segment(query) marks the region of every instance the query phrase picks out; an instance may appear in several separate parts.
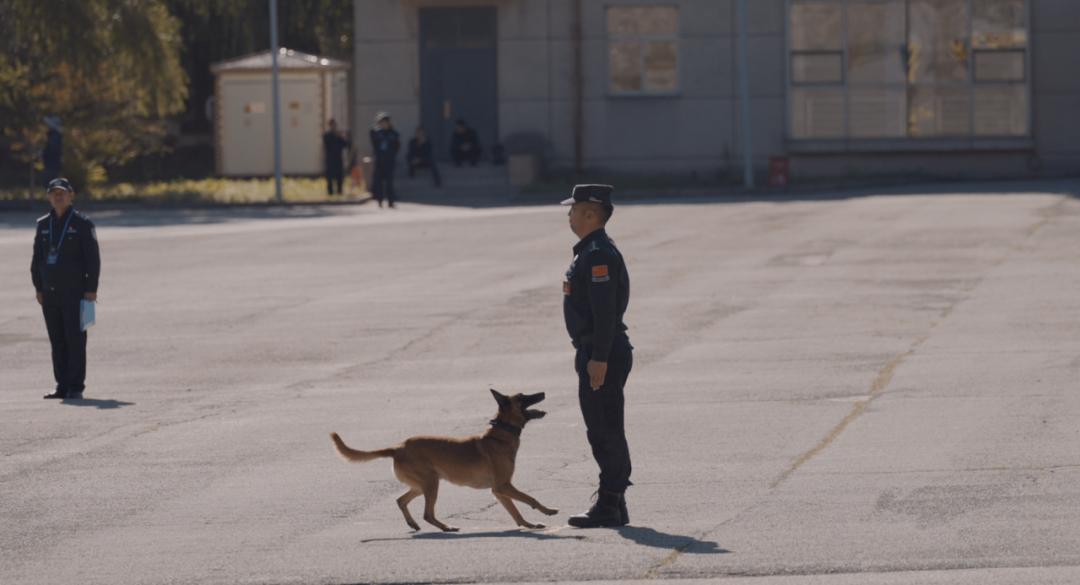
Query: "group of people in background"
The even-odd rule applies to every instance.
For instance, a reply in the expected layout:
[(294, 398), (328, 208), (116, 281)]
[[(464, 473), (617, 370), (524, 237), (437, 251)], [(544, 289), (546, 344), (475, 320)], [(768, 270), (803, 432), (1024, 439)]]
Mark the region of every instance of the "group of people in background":
[[(379, 206), (395, 207), (394, 172), (400, 145), (400, 135), (394, 128), (390, 114), (379, 112), (369, 133), (372, 151), (373, 171), (369, 190)], [(354, 183), (359, 185), (361, 172), (351, 138), (348, 133), (342, 134), (338, 129), (336, 121), (331, 119), (323, 139), (325, 158), (325, 172), (328, 195), (342, 194), (345, 170), (344, 155), (349, 153), (349, 167)], [(423, 127), (418, 127), (408, 143), (405, 158), (409, 177), (413, 177), (419, 169), (430, 169), (435, 188), (441, 187), (442, 181), (431, 143)], [(483, 149), (476, 131), (468, 125), (464, 119), (458, 119), (451, 137), (450, 156), (456, 167), (466, 164), (476, 167), (483, 154)], [(497, 155), (494, 148), (491, 155)]]

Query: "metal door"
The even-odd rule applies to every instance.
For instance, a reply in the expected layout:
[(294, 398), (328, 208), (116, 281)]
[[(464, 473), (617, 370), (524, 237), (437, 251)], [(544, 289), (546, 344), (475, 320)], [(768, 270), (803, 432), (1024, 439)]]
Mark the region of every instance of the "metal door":
[[(496, 7), (441, 8), (420, 8), (421, 120), (433, 144), (436, 159), (448, 160), (450, 138), (456, 119), (463, 118), (476, 131), (485, 153), (489, 153), (498, 135), (496, 59)], [(411, 138), (414, 128), (398, 129)]]

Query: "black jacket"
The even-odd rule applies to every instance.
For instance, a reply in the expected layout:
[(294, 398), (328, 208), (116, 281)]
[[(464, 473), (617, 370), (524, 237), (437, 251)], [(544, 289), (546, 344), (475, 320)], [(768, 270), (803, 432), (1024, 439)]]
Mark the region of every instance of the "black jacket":
[(376, 164), (392, 165), (400, 148), (400, 143), (399, 134), (394, 130), (374, 129), (370, 131), (370, 138)]
[(454, 131), (451, 137), (451, 155), (460, 152), (464, 152), (465, 145), (469, 145), (472, 150), (478, 153), (482, 150), (476, 131), (472, 128), (466, 128), (465, 132), (461, 133)]
[(414, 159), (419, 159), (420, 162), (430, 164), (432, 160), (432, 144), (430, 140), (426, 140), (422, 145), (415, 137), (409, 141), (406, 155), (407, 161), (411, 164)]
[(622, 256), (603, 228), (599, 229), (579, 241), (573, 248), (574, 258), (566, 274), (564, 285), (564, 318), (568, 332), (575, 347), (592, 346), (591, 360), (606, 362), (616, 342), (620, 340), (628, 340), (626, 333), (627, 328), (623, 321), (629, 298), (629, 276)]
[[(97, 292), (100, 270), (100, 254), (94, 225), (88, 217), (70, 207), (63, 217), (57, 218), (54, 210), (38, 219), (35, 237), (31, 267), (32, 282), (37, 292), (78, 293)], [(47, 264), (51, 247), (57, 247), (57, 261), (54, 265)], [(67, 232), (60, 236), (66, 222)]]
[(343, 169), (342, 153), (351, 146), (351, 142), (336, 132), (327, 132), (323, 134), (323, 141), (325, 157), (325, 168), (331, 170)]
[(47, 167), (54, 168), (58, 168), (61, 166), (62, 154), (62, 136), (60, 132), (54, 129), (50, 129), (47, 133), (46, 145), (42, 153), (43, 164)]

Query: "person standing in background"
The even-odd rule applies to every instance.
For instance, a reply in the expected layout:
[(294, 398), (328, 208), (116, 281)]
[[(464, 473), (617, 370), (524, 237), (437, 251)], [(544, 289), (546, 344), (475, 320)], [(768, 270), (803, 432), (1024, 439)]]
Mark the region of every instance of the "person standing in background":
[(435, 188), (441, 187), (441, 179), (436, 161), (433, 156), (432, 145), (426, 134), (426, 131), (422, 127), (418, 127), (415, 132), (414, 138), (410, 140), (407, 149), (406, 160), (408, 167), (408, 177), (414, 177), (416, 169), (425, 168), (431, 168)]
[(48, 116), (43, 119), (48, 129), (46, 137), (46, 144), (42, 152), (42, 160), (44, 168), (44, 181), (47, 183), (60, 176), (62, 169), (62, 130), (60, 119), (55, 116)]
[(335, 195), (335, 185), (337, 195), (343, 194), (343, 183), (344, 173), (343, 152), (351, 146), (351, 141), (338, 131), (336, 121), (332, 118), (328, 124), (328, 130), (323, 136), (323, 141), (325, 160), (325, 173), (327, 184), (327, 195)]
[(399, 135), (393, 127), (391, 117), (386, 112), (379, 112), (375, 118), (375, 127), (369, 132), (373, 151), (374, 163), (372, 194), (381, 208), (385, 199), (391, 209), (395, 207), (393, 178), (396, 162), (396, 156), (400, 148), (400, 140)]

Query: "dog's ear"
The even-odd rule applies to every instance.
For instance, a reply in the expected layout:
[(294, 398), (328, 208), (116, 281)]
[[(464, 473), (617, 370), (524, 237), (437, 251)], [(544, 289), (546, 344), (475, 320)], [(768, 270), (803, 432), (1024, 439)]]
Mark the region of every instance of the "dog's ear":
[(490, 389), (493, 396), (496, 400), (499, 406), (500, 410), (508, 408), (510, 405), (510, 399), (500, 393), (494, 389)]

